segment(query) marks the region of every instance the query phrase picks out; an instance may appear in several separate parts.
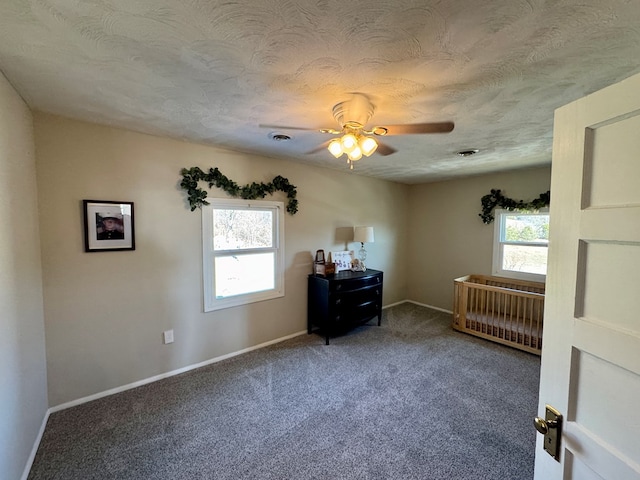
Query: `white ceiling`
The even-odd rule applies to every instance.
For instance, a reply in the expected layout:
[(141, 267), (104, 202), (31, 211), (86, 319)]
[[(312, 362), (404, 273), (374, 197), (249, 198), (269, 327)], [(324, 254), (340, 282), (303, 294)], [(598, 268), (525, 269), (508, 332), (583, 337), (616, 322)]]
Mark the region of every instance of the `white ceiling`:
[[(1, 0), (0, 5), (0, 69), (33, 109), (88, 121), (342, 170), (349, 168), (324, 150), (310, 155), (305, 153), (331, 137), (315, 131), (282, 130), (293, 137), (289, 142), (272, 141), (264, 124), (320, 128), (338, 128), (331, 111), (334, 104), (349, 98), (349, 92), (363, 92), (372, 99), (376, 109), (370, 125), (454, 121), (457, 127), (449, 134), (388, 136), (384, 142), (399, 151), (391, 156), (374, 155), (356, 162), (354, 173), (412, 184), (466, 175), (549, 164), (551, 159), (553, 109), (640, 71), (640, 2), (636, 0), (351, 0)], [(456, 151), (479, 148), (476, 156), (461, 158)]]

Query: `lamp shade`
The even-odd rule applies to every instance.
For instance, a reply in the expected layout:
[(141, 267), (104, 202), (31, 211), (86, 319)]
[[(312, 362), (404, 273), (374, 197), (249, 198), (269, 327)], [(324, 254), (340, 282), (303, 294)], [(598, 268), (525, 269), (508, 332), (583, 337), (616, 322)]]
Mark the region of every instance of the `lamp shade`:
[(374, 243), (374, 232), (373, 227), (367, 226), (355, 226), (354, 229), (354, 241), (362, 243)]
[(341, 143), (339, 139), (334, 139), (329, 143), (328, 148), (328, 149), (334, 157), (338, 158), (344, 153), (343, 150)]
[(354, 161), (360, 160), (362, 157), (362, 152), (359, 146), (357, 144), (351, 151), (347, 153), (349, 160)]
[(361, 149), (363, 154), (367, 157), (374, 153), (378, 146), (376, 140), (371, 137), (362, 137), (359, 141), (359, 145)]
[(344, 135), (340, 140), (343, 151), (347, 153), (351, 152), (357, 145), (357, 139), (354, 134), (349, 133), (349, 134)]

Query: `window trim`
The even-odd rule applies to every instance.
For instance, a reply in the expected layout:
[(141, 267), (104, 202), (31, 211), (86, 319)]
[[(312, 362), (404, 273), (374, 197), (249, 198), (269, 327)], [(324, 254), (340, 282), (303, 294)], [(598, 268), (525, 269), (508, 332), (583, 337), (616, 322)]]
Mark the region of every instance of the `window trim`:
[[(214, 198), (209, 200), (210, 204), (202, 207), (202, 226), (203, 304), (204, 312), (209, 312), (276, 298), (284, 296), (284, 202), (251, 200)], [(243, 255), (268, 251), (275, 253), (274, 268), (274, 289), (237, 295), (220, 299), (216, 298), (214, 292), (215, 271), (214, 262), (216, 256), (228, 256), (230, 251), (226, 250), (215, 252), (213, 245), (213, 212), (215, 208), (247, 210), (253, 209), (272, 210), (275, 224), (273, 227), (274, 245), (271, 249), (247, 249), (241, 251)]]
[(545, 208), (534, 212), (520, 212), (504, 209), (496, 209), (494, 212), (494, 231), (493, 246), (492, 275), (509, 278), (546, 283), (546, 275), (515, 271), (502, 269), (503, 259), (503, 250), (502, 246), (507, 245), (536, 246), (535, 247), (545, 246), (548, 250), (548, 243), (544, 244), (537, 242), (514, 242), (502, 241), (502, 233), (505, 222), (505, 216), (517, 214), (528, 215), (549, 215), (549, 209)]

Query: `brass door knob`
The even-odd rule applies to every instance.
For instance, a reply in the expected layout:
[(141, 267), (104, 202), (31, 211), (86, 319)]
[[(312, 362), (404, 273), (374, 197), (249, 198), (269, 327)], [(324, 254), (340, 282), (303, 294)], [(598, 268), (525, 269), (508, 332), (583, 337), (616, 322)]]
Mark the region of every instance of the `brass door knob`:
[(549, 431), (550, 428), (557, 428), (558, 422), (554, 420), (546, 420), (540, 417), (534, 417), (534, 425), (537, 431), (545, 436)]
[(535, 427), (538, 432), (544, 435), (543, 447), (545, 451), (551, 455), (555, 460), (560, 461), (560, 446), (562, 435), (562, 415), (556, 409), (549, 405), (545, 405), (545, 418), (539, 417), (535, 417), (533, 422)]

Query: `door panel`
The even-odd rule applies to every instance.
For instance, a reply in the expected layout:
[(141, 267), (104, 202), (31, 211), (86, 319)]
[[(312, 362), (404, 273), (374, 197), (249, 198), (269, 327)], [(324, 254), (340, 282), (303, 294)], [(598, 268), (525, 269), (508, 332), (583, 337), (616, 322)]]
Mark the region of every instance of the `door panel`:
[[(592, 207), (635, 205), (640, 205), (640, 190), (637, 185), (640, 177), (640, 164), (637, 160), (640, 149), (640, 112), (635, 111), (630, 118), (626, 115), (589, 130), (586, 137), (586, 145), (585, 172), (589, 181), (585, 186), (585, 197), (589, 201), (583, 203), (585, 208)], [(611, 151), (617, 151), (616, 155), (611, 155)], [(618, 148), (624, 144), (627, 148)]]
[(573, 426), (566, 434), (567, 444), (571, 447), (566, 450), (565, 474), (562, 479), (567, 480), (601, 479), (606, 480), (638, 480), (638, 474), (635, 468), (620, 461), (620, 456), (613, 454), (610, 447), (595, 438), (590, 436), (589, 432), (581, 430), (578, 426)]
[[(640, 334), (640, 322), (638, 322), (638, 312), (640, 312), (640, 244), (620, 244), (605, 242), (585, 242), (581, 249), (581, 254), (584, 258), (584, 272), (578, 273), (578, 282), (576, 298), (576, 316), (586, 318), (592, 321), (608, 325), (612, 328), (625, 329), (636, 334)], [(625, 303), (620, 299), (629, 299)]]
[(592, 470), (582, 462), (574, 457), (569, 452), (566, 459), (567, 465), (567, 469), (568, 473), (567, 480), (602, 480), (602, 477), (598, 475)]
[(586, 479), (624, 480), (640, 478), (640, 409), (637, 402), (640, 394), (640, 221), (640, 74), (620, 83), (558, 109), (555, 117), (550, 216), (550, 235), (540, 392), (539, 415), (543, 416), (545, 403), (552, 405), (567, 417), (562, 429), (560, 462), (556, 461), (542, 450), (542, 435), (537, 439), (535, 480)]
[[(633, 420), (637, 406), (637, 400), (640, 396), (640, 382), (637, 375), (619, 366), (576, 348), (572, 360), (572, 385), (570, 389), (569, 407), (567, 417), (578, 426), (627, 457), (632, 457), (637, 448), (638, 430), (640, 425), (620, 420), (628, 418)], [(593, 392), (602, 392), (594, 396)], [(589, 345), (582, 345), (583, 349)]]

